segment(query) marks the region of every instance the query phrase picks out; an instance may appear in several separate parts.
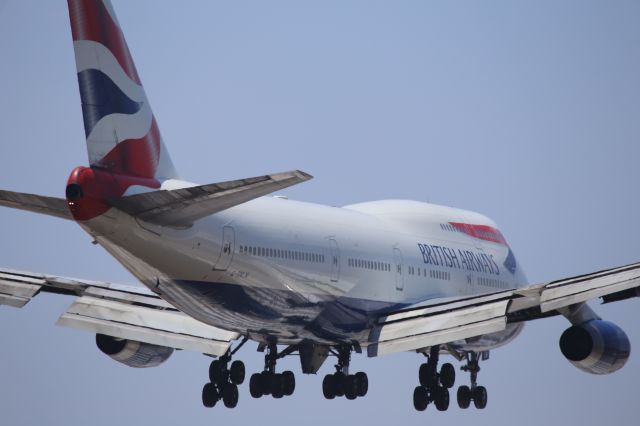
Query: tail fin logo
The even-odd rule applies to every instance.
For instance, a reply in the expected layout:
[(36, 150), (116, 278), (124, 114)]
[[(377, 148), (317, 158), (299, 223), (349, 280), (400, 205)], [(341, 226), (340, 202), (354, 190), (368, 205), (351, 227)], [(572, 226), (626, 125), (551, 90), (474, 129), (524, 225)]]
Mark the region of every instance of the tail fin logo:
[(110, 170), (115, 173), (153, 179), (177, 177), (162, 141), (160, 133), (123, 34), (109, 0), (68, 0), (69, 11), (76, 61), (89, 159), (91, 166)]

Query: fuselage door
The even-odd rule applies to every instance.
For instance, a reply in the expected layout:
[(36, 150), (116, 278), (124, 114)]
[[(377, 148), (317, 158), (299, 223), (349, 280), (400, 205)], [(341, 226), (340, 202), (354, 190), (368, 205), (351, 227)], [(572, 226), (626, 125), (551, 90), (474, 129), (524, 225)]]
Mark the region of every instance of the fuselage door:
[(330, 258), (329, 260), (331, 264), (331, 278), (330, 278), (332, 282), (338, 282), (340, 273), (340, 257), (339, 248), (337, 242), (334, 238), (329, 238), (330, 254)]
[(404, 287), (403, 263), (402, 253), (399, 248), (394, 248), (393, 250), (394, 252), (395, 270), (395, 274), (396, 290), (402, 291)]
[(235, 233), (233, 227), (229, 226), (223, 226), (223, 234), (222, 245), (219, 257), (214, 266), (214, 270), (226, 270), (231, 263), (235, 249)]

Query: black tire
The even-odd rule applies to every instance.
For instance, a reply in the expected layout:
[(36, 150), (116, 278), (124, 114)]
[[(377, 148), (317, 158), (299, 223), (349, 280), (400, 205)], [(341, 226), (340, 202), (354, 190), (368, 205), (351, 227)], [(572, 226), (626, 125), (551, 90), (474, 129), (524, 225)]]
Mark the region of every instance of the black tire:
[(442, 365), (440, 372), (440, 382), (445, 388), (449, 389), (453, 387), (455, 383), (456, 374), (455, 369), (453, 365), (449, 363), (446, 363)]
[(368, 390), (368, 377), (366, 373), (362, 372), (358, 372), (355, 376), (356, 378), (357, 394), (359, 397), (363, 397), (367, 394)]
[(221, 384), (219, 383), (223, 383), (222, 378), (222, 372), (224, 365), (220, 360), (215, 360), (211, 362), (209, 369), (209, 378), (211, 382)]
[(424, 363), (420, 365), (419, 372), (419, 383), (424, 387), (428, 387), (430, 383), (429, 384), (430, 381), (429, 368), (427, 363)]
[(329, 374), (324, 377), (322, 385), (323, 394), (325, 398), (329, 400), (334, 399), (336, 395), (335, 390), (335, 379), (334, 375)]
[(428, 393), (425, 387), (419, 386), (414, 389), (413, 397), (413, 401), (414, 407), (417, 411), (424, 411), (427, 407), (429, 402), (428, 399)]
[(254, 373), (250, 378), (249, 387), (250, 393), (253, 398), (261, 398), (264, 394), (262, 375), (259, 373)]
[(239, 399), (238, 389), (236, 384), (231, 383), (226, 383), (223, 388), (223, 393), (222, 397), (225, 407), (232, 408), (236, 407)]
[(450, 397), (448, 389), (444, 387), (437, 387), (435, 391), (434, 399), (435, 405), (438, 411), (445, 411), (448, 409), (450, 401)]
[(284, 382), (282, 374), (273, 374), (271, 382), (271, 393), (273, 398), (278, 399), (282, 398), (284, 395)]
[(337, 372), (333, 374), (334, 380), (334, 390), (335, 396), (340, 397), (344, 396), (345, 394), (345, 382), (346, 376), (342, 373)]
[(345, 397), (349, 400), (355, 400), (358, 396), (356, 379), (355, 375), (347, 375), (344, 381), (344, 391)]
[(473, 398), (474, 406), (478, 409), (484, 409), (486, 406), (488, 397), (486, 388), (482, 386), (478, 386), (473, 389)]
[(282, 376), (284, 384), (284, 394), (285, 396), (289, 396), (293, 394), (295, 390), (295, 385), (296, 385), (294, 372), (290, 371), (286, 371), (282, 373)]
[(271, 387), (272, 379), (272, 375), (271, 373), (267, 371), (262, 371), (264, 372), (260, 373), (261, 377), (261, 383), (262, 391), (263, 395), (268, 395), (272, 393)]
[(237, 385), (241, 385), (245, 379), (245, 366), (242, 361), (236, 360), (231, 365), (229, 371), (229, 375), (231, 382)]
[(470, 388), (465, 385), (458, 387), (457, 396), (457, 400), (458, 406), (462, 409), (466, 409), (470, 406), (472, 397)]
[(204, 406), (208, 408), (214, 407), (219, 399), (219, 396), (215, 386), (213, 383), (206, 383), (203, 388), (202, 393), (202, 401)]

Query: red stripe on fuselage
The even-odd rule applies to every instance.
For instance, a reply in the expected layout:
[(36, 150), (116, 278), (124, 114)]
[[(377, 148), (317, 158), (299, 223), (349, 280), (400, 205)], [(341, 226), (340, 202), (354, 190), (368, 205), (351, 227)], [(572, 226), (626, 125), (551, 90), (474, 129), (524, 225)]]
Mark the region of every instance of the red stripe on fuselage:
[(449, 222), (450, 225), (470, 236), (480, 239), (508, 246), (506, 240), (498, 229), (485, 225), (477, 225), (454, 222)]
[(121, 29), (113, 20), (110, 14), (101, 0), (68, 0), (70, 18), (73, 40), (88, 40), (97, 42), (103, 45), (112, 53), (127, 75), (137, 84), (141, 85), (139, 77)]

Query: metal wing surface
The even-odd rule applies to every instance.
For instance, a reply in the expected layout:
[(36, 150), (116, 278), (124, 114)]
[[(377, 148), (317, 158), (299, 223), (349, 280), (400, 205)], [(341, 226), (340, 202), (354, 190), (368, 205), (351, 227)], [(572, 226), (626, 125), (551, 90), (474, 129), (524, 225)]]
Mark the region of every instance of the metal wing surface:
[(109, 201), (112, 205), (127, 213), (144, 221), (159, 225), (180, 227), (189, 226), (195, 221), (201, 218), (293, 185), (307, 181), (313, 177), (303, 172), (297, 170), (293, 171), (237, 180), (204, 185), (172, 190), (162, 190), (119, 198)]
[(216, 356), (224, 355), (232, 341), (240, 337), (237, 333), (213, 327), (200, 322), (184, 314), (146, 288), (121, 285), (4, 269), (0, 269), (0, 304), (21, 308), (41, 292), (75, 296), (73, 303), (59, 318), (57, 324), (96, 333), (163, 346), (194, 351)]
[(610, 269), (593, 273), (517, 289), (476, 296), (434, 302), (404, 309), (379, 318), (369, 338), (368, 355), (372, 357), (403, 351), (416, 351), (436, 345), (505, 330), (507, 324), (557, 315), (560, 309), (601, 297), (604, 303), (640, 296), (640, 262), (629, 265)]

